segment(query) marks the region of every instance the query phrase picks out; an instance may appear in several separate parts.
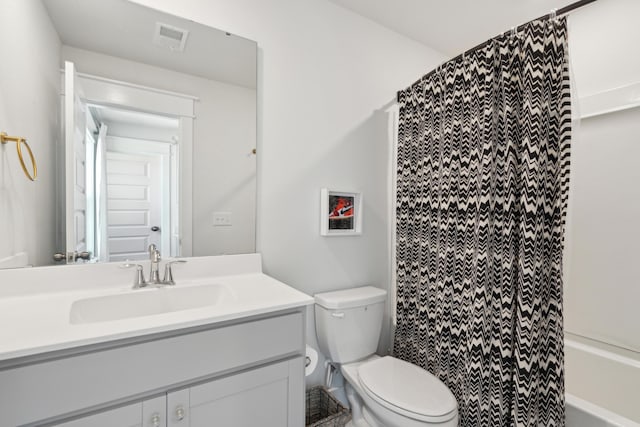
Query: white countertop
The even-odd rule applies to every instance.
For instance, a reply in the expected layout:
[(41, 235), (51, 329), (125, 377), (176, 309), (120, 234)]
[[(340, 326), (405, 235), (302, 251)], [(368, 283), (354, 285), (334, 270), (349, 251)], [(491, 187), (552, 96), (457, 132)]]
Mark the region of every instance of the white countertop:
[[(97, 287), (72, 285), (57, 285), (37, 293), (37, 284), (29, 283), (29, 278), (24, 279), (29, 292), (15, 292), (16, 283), (12, 283), (9, 292), (2, 293), (2, 280), (10, 276), (0, 274), (0, 361), (93, 344), (204, 325), (274, 312), (313, 304), (313, 298), (253, 268), (244, 269), (238, 274), (217, 275), (213, 272), (199, 271), (203, 274), (183, 274), (190, 279), (181, 281), (177, 273), (177, 287), (203, 286), (221, 283), (229, 292), (229, 296), (221, 304), (159, 314), (109, 321), (75, 324), (70, 323), (71, 306), (74, 302), (86, 298), (135, 292), (162, 292), (163, 288), (155, 289), (131, 290), (131, 283)], [(202, 257), (195, 268), (201, 270), (209, 258), (218, 258), (205, 265), (216, 265), (223, 257)], [(26, 270), (21, 274), (36, 274), (35, 280), (41, 280), (41, 272), (33, 273)], [(10, 278), (15, 282), (19, 277), (13, 271)], [(57, 276), (63, 275), (58, 269), (54, 271)], [(219, 270), (229, 273), (229, 268)], [(243, 260), (236, 257), (234, 262)], [(66, 267), (53, 267), (61, 270)], [(58, 283), (62, 278), (56, 277)]]

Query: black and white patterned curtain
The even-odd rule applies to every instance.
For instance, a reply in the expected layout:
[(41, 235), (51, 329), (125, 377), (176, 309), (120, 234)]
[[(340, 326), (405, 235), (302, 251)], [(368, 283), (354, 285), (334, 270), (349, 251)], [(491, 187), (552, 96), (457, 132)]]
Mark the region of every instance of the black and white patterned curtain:
[(423, 367), (441, 379), (451, 389), (458, 401), (461, 426), (564, 426), (564, 383), (562, 294), (562, 249), (568, 190), (571, 122), (566, 19), (528, 22), (515, 36), (506, 33), (461, 60), (451, 61), (400, 94), (397, 188), (397, 326), (394, 342), (394, 355)]

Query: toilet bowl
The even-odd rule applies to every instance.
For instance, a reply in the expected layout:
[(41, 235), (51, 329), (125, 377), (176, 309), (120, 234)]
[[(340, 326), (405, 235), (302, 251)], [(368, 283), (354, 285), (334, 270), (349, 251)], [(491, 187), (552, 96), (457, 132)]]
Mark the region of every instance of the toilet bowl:
[(368, 286), (315, 295), (316, 330), (321, 351), (334, 363), (338, 364), (346, 382), (345, 386), (347, 397), (351, 406), (353, 427), (425, 427), (430, 426), (453, 427), (458, 425), (457, 401), (449, 389), (437, 378), (422, 368), (390, 356), (382, 357), (375, 355), (382, 323), (382, 317), (386, 292), (377, 288)]

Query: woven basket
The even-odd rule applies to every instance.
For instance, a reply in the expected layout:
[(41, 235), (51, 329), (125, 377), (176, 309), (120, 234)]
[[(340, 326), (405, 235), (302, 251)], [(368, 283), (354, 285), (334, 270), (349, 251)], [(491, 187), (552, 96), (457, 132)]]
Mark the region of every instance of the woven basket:
[(333, 396), (332, 396), (324, 386), (317, 386), (310, 389), (306, 392), (306, 427), (344, 427), (351, 417), (349, 411)]

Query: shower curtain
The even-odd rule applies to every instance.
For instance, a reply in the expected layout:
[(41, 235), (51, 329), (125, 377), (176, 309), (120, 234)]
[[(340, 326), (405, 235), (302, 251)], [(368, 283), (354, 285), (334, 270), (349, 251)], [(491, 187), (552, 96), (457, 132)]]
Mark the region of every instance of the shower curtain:
[(568, 189), (571, 121), (566, 19), (544, 20), (530, 22), (515, 32), (495, 38), (476, 51), (448, 63), (400, 93), (397, 175), (397, 322), (393, 355), (423, 367), (438, 377), (451, 389), (458, 402), (461, 426), (564, 426), (563, 322), (562, 317), (562, 248)]

